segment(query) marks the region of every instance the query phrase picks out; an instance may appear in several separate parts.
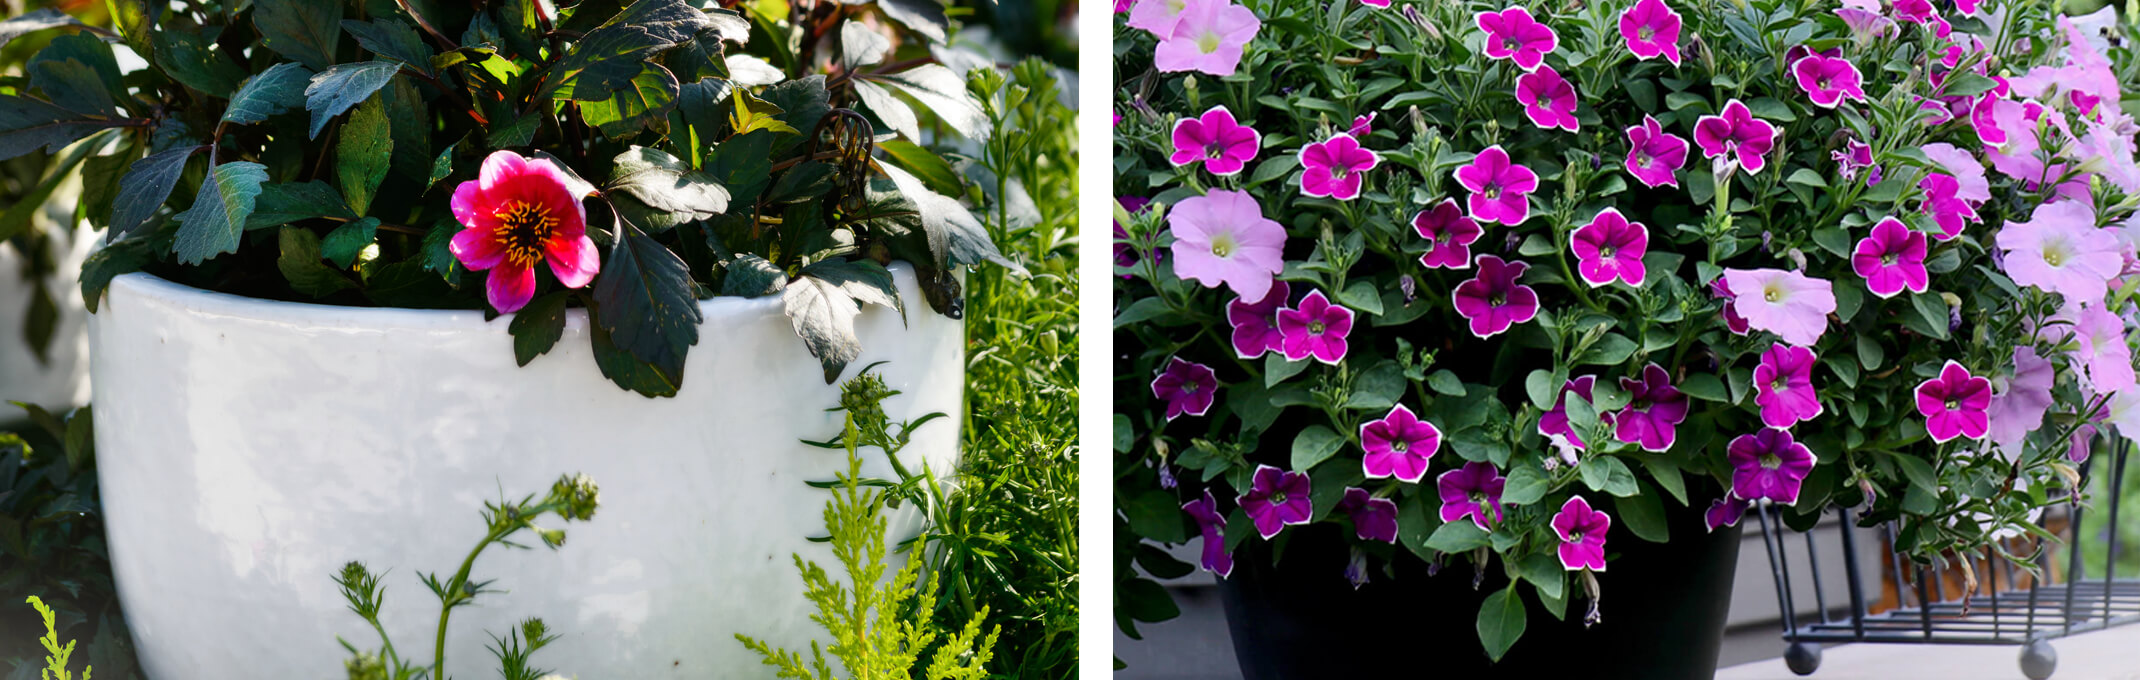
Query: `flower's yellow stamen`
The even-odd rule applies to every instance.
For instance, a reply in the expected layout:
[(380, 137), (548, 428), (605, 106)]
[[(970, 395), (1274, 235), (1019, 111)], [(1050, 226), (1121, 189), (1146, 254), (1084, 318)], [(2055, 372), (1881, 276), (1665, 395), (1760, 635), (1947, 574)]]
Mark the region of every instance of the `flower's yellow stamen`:
[(507, 255), (508, 260), (519, 266), (531, 266), (542, 259), (544, 251), (543, 246), (549, 239), (558, 222), (547, 207), (523, 201), (512, 201), (494, 215), (499, 221), (495, 232)]

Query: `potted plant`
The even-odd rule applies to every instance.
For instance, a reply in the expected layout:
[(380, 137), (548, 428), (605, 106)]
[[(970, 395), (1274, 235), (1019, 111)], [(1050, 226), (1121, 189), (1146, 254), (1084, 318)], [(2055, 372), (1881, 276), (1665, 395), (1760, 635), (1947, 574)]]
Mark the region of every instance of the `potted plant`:
[(1858, 508), (1863, 524), (1896, 523), (1898, 553), (1920, 562), (1967, 564), (2048, 504), (2075, 501), (2076, 466), (2096, 431), (2140, 432), (2129, 340), (2140, 173), (2133, 163), (2132, 24), (2085, 27), (2025, 2), (1600, 2), (1533, 7), (1462, 3), (1139, 1), (1118, 17), (1116, 304), (1117, 362), (1117, 614), (1125, 631), (1172, 613), (1155, 581), (1190, 569), (1140, 541), (1203, 540), (1201, 566), (1219, 574), (1242, 671), (1250, 678), (1307, 677), (1425, 665), (1463, 677), (1576, 671), (1610, 677), (1708, 677), (1713, 671), (1737, 540), (1727, 535), (1755, 502), (1802, 530), (1832, 507)]
[[(61, 147), (97, 133), (117, 138), (86, 187), (109, 241), (82, 269), (99, 420), (96, 433), (114, 573), (146, 675), (162, 678), (218, 677), (237, 667), (279, 677), (323, 674), (340, 652), (320, 624), (353, 641), (373, 632), (345, 615), (328, 576), (352, 556), (387, 564), (451, 564), (473, 539), (437, 516), (487, 499), (484, 489), (533, 487), (560, 468), (602, 479), (605, 523), (577, 533), (559, 561), (500, 568), (502, 582), (519, 584), (513, 607), (467, 611), (444, 645), (470, 649), (526, 612), (575, 622), (544, 656), (589, 676), (720, 675), (756, 666), (749, 651), (717, 643), (746, 613), (768, 643), (798, 646), (811, 631), (796, 574), (776, 567), (797, 551), (813, 556), (819, 496), (803, 481), (830, 479), (840, 461), (798, 442), (825, 432), (837, 377), (870, 363), (900, 395), (884, 406), (894, 417), (960, 412), (964, 360), (958, 270), (1001, 257), (964, 202), (985, 196), (931, 146), (986, 136), (1003, 97), (1000, 73), (951, 71), (934, 56), (957, 29), (937, 2), (727, 4), (678, 0), (459, 3), (422, 1), (141, 3), (115, 0), (113, 36), (71, 34), (38, 54), (57, 66), (0, 99), (0, 156)], [(947, 424), (914, 434), (934, 469), (953, 465), (959, 428)], [(429, 639), (419, 615), (382, 612), (379, 622), (398, 639)], [(149, 68), (121, 78), (112, 72), (111, 40), (147, 57)], [(470, 654), (443, 669), (462, 678), (486, 673)], [(383, 578), (392, 590), (418, 589), (413, 573)], [(879, 457), (864, 472), (891, 476)]]

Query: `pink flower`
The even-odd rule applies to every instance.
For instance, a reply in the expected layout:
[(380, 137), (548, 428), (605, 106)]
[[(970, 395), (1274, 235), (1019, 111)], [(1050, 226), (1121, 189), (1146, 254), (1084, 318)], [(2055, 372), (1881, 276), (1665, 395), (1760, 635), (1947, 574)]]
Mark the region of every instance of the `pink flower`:
[(1852, 259), (1853, 270), (1866, 280), (1868, 289), (1880, 298), (1890, 298), (1905, 289), (1922, 294), (1928, 289), (1929, 279), (1924, 263), (1928, 248), (1926, 236), (1907, 227), (1903, 222), (1891, 216), (1877, 223), (1869, 236), (1857, 242)]
[(1676, 439), (1676, 425), (1684, 421), (1689, 411), (1688, 399), (1671, 384), (1669, 373), (1655, 363), (1649, 363), (1644, 368), (1640, 379), (1624, 377), (1619, 379), (1620, 387), (1629, 393), (1630, 402), (1614, 415), (1615, 435), (1619, 441), (1638, 445), (1646, 451), (1661, 452), (1668, 451)]
[(1744, 515), (1749, 501), (1727, 494), (1717, 499), (1704, 514), (1705, 524), (1709, 533), (1722, 528), (1736, 525)]
[(1202, 162), (1207, 171), (1219, 176), (1229, 176), (1241, 172), (1247, 162), (1255, 157), (1260, 148), (1260, 134), (1252, 128), (1238, 124), (1233, 115), (1225, 106), (1221, 105), (1209, 110), (1199, 118), (1185, 118), (1177, 121), (1171, 134), (1175, 151), (1169, 159), (1174, 166), (1180, 167)]
[(1874, 161), (1871, 147), (1862, 141), (1850, 139), (1845, 148), (1831, 152), (1831, 159), (1837, 163), (1838, 174), (1846, 180), (1854, 180), (1859, 170), (1870, 168), (1872, 172), (1867, 180), (1867, 187), (1878, 183), (1879, 170)]
[(1525, 112), (1533, 123), (1544, 129), (1560, 128), (1570, 132), (1578, 132), (1579, 122), (1574, 114), (1577, 105), (1576, 92), (1571, 84), (1550, 66), (1541, 66), (1537, 69), (1517, 78), (1515, 95), (1518, 101), (1525, 105)]
[(2107, 309), (2098, 301), (2066, 305), (2050, 318), (2056, 323), (2043, 327), (2038, 335), (2059, 345), (2073, 344), (2067, 355), (2075, 365), (2081, 384), (2089, 393), (2099, 395), (2125, 390), (2135, 384), (2135, 375), (2130, 348), (2126, 341), (2123, 318)]
[(2003, 391), (1993, 394), (1986, 412), (1988, 422), (1987, 437), (2003, 448), (2013, 450), (2022, 445), (2028, 434), (2041, 426), (2044, 417), (2054, 402), (2052, 393), (2056, 378), (2055, 369), (2049, 360), (2039, 357), (2033, 347), (2024, 345), (2013, 349), (2013, 375), (2005, 383)]
[(1282, 251), (1286, 237), (1283, 226), (1263, 216), (1255, 200), (1246, 192), (1215, 189), (1205, 195), (1183, 199), (1166, 217), (1176, 239), (1171, 249), (1174, 271), (1179, 277), (1196, 280), (1206, 287), (1230, 286), (1244, 301), (1260, 301), (1271, 287), (1275, 276), (1283, 270)]
[(525, 158), (514, 152), (501, 150), (488, 155), (482, 165), (478, 179), (460, 182), (450, 200), (450, 210), (463, 228), (452, 237), (448, 250), (471, 271), (492, 270), (485, 283), (489, 304), (501, 314), (517, 312), (531, 300), (537, 287), (535, 264), (544, 262), (565, 288), (583, 288), (595, 277), (601, 266), (599, 251), (586, 233), (585, 210), (564, 169), (555, 163)]
[(1223, 578), (1229, 576), (1234, 564), (1232, 557), (1227, 551), (1224, 533), (1226, 518), (1217, 511), (1216, 500), (1207, 488), (1200, 499), (1193, 500), (1181, 506), (1184, 512), (1190, 515), (1197, 524), (1202, 541), (1201, 567)]
[[(1250, 9), (1232, 4), (1227, 0), (1184, 0), (1178, 20), (1155, 50), (1154, 63), (1161, 72), (1197, 71), (1223, 77), (1234, 74), (1246, 46), (1260, 30), (1260, 22)], [(1139, 5), (1155, 2), (1162, 0), (1145, 0)]]
[(1892, 10), (1898, 19), (1922, 25), (1928, 24), (1938, 16), (1930, 0), (1894, 0), (1892, 4)]
[(1377, 112), (1371, 112), (1367, 114), (1355, 117), (1346, 133), (1357, 139), (1369, 136), (1373, 129), (1373, 123), (1378, 116)]
[(1954, 198), (1975, 202), (1989, 201), (1991, 196), (1982, 161), (1969, 152), (1947, 143), (1942, 142), (1923, 145), (1920, 149), (1925, 156), (1940, 166), (1956, 183)]
[(1894, 21), (1880, 14), (1856, 8), (1845, 7), (1836, 9), (1835, 13), (1850, 30), (1855, 40), (1862, 45), (1874, 40), (1893, 36), (1898, 33), (1897, 26)]
[(1815, 461), (1808, 447), (1795, 441), (1788, 431), (1765, 427), (1757, 433), (1737, 436), (1727, 446), (1727, 460), (1733, 469), (1732, 495), (1751, 501), (1765, 499), (1786, 505), (1795, 504), (1804, 478), (1810, 473)]
[(1475, 23), (1487, 36), (1484, 49), (1487, 57), (1495, 59), (1509, 59), (1526, 71), (1535, 70), (1542, 62), (1544, 55), (1553, 52), (1557, 46), (1557, 35), (1548, 27), (1534, 19), (1527, 8), (1516, 6), (1497, 12), (1483, 12), (1475, 15)]
[(1525, 166), (1511, 163), (1509, 156), (1498, 144), (1478, 153), (1471, 163), (1458, 168), (1454, 173), (1457, 179), (1471, 194), (1468, 200), (1469, 212), (1472, 218), (1482, 223), (1500, 223), (1512, 226), (1518, 225), (1527, 219), (1529, 208), (1527, 194), (1537, 189), (1537, 175)]
[(1942, 231), (1933, 235), (1940, 240), (1949, 240), (1960, 234), (1968, 222), (1981, 221), (1973, 205), (1959, 197), (1960, 184), (1956, 178), (1940, 173), (1930, 173), (1920, 181), (1919, 186), (1926, 194), (1919, 208), (1931, 216)]
[(1604, 545), (1611, 525), (1611, 519), (1607, 514), (1592, 509), (1588, 502), (1578, 494), (1570, 497), (1551, 521), (1551, 526), (1561, 541), (1558, 547), (1558, 556), (1566, 571), (1588, 570), (1602, 573), (1606, 568)]
[(1646, 269), (1642, 261), (1647, 251), (1649, 235), (1644, 224), (1627, 220), (1617, 209), (1608, 207), (1598, 213), (1588, 224), (1575, 230), (1571, 235), (1571, 250), (1578, 258), (1578, 275), (1592, 287), (1601, 287), (1618, 280), (1626, 282), (1629, 286), (1640, 287), (1646, 278)]
[(1720, 311), (1720, 316), (1725, 323), (1728, 330), (1734, 334), (1742, 336), (1746, 335), (1751, 331), (1751, 326), (1742, 315), (1737, 312), (1735, 300), (1736, 296), (1732, 293), (1728, 282), (1721, 276), (1711, 282), (1711, 296), (1723, 299)]
[(1674, 172), (1683, 166), (1688, 154), (1689, 145), (1686, 139), (1663, 131), (1659, 121), (1645, 113), (1642, 126), (1629, 126), (1625, 131), (1631, 147), (1625, 162), (1626, 170), (1639, 181), (1652, 188), (1663, 185), (1679, 186)]
[(1271, 351), (1282, 351), (1283, 334), (1279, 330), (1278, 314), (1286, 305), (1290, 296), (1289, 284), (1282, 281), (1274, 281), (1270, 290), (1257, 302), (1248, 302), (1238, 297), (1227, 305), (1227, 319), (1232, 329), (1231, 341), (1238, 357), (1244, 359), (1256, 359)]
[(1218, 385), (1213, 370), (1205, 365), (1173, 357), (1159, 376), (1150, 384), (1155, 397), (1165, 402), (1165, 418), (1170, 421), (1183, 415), (1203, 416), (1213, 404)]
[(1772, 149), (1777, 132), (1773, 125), (1753, 117), (1749, 108), (1738, 99), (1731, 99), (1719, 115), (1702, 116), (1696, 122), (1694, 135), (1696, 144), (1700, 146), (1705, 158), (1714, 158), (1733, 153), (1741, 166), (1750, 172), (1760, 172), (1765, 165), (1764, 155)]
[[(1468, 517), (1479, 528), (1488, 530), (1502, 519), (1502, 508), (1500, 502), (1506, 480), (1492, 464), (1483, 462), (1467, 462), (1460, 468), (1447, 471), (1438, 476), (1436, 482), (1438, 493), (1441, 503), (1439, 516), (1444, 523), (1459, 521)], [(1486, 517), (1490, 510), (1492, 520)]]
[(1328, 140), (1303, 147), (1298, 156), (1304, 170), (1301, 186), (1302, 194), (1312, 197), (1328, 197), (1342, 201), (1355, 199), (1360, 195), (1365, 173), (1379, 165), (1379, 156), (1374, 152), (1361, 146), (1351, 134), (1339, 133)]
[[(1566, 405), (1571, 394), (1588, 403), (1592, 398), (1596, 376), (1584, 375), (1566, 381), (1552, 408), (1540, 416), (1537, 426), (1540, 435), (1548, 437), (1559, 437), (1566, 440), (1573, 449), (1580, 450), (1585, 448), (1586, 444), (1581, 435), (1572, 425), (1566, 413)], [(1608, 419), (1609, 414), (1599, 414), (1600, 419)]]
[(1164, 40), (1170, 37), (1186, 6), (1186, 0), (1136, 0), (1130, 11), (1130, 16), (1126, 22), (1127, 27), (1148, 31), (1155, 39)]
[(1764, 423), (1773, 428), (1788, 428), (1799, 422), (1808, 421), (1822, 414), (1824, 409), (1811, 382), (1811, 372), (1816, 358), (1809, 348), (1776, 344), (1762, 354), (1753, 374), (1753, 381), (1757, 389), (1755, 400)]
[(1988, 378), (1972, 375), (1957, 362), (1950, 360), (1945, 363), (1939, 376), (1921, 383), (1915, 390), (1917, 409), (1926, 419), (1926, 429), (1935, 442), (1945, 443), (1962, 435), (1976, 440), (1984, 438), (1988, 431), (1988, 408), (1993, 398)]
[(1815, 54), (1799, 60), (1790, 66), (1798, 85), (1817, 106), (1832, 109), (1844, 99), (1866, 100), (1866, 96), (1861, 86), (1862, 76), (1855, 65), (1846, 59)]
[(1323, 363), (1333, 365), (1344, 358), (1348, 348), (1346, 339), (1353, 325), (1354, 315), (1351, 309), (1330, 303), (1321, 291), (1312, 291), (1296, 308), (1280, 310), (1277, 316), (1279, 329), (1283, 337), (1281, 351), (1288, 360), (1297, 361), (1312, 357)]
[(1734, 307), (1751, 328), (1773, 332), (1790, 344), (1805, 346), (1814, 345), (1826, 329), (1826, 315), (1836, 310), (1836, 304), (1830, 281), (1808, 277), (1798, 272), (1773, 269), (1738, 270), (1726, 268), (1723, 275), (1730, 290), (1735, 291)]
[(1682, 28), (1681, 17), (1661, 0), (1640, 0), (1630, 8), (1622, 11), (1619, 17), (1619, 30), (1628, 50), (1639, 59), (1649, 59), (1662, 55), (1675, 67), (1680, 64), (1681, 57), (1677, 44)]
[(1312, 516), (1311, 481), (1306, 473), (1284, 471), (1270, 465), (1259, 465), (1252, 476), (1251, 487), (1237, 498), (1237, 504), (1250, 519), (1261, 537), (1268, 540), (1274, 537), (1287, 525), (1308, 524)]
[(1401, 404), (1394, 407), (1384, 418), (1362, 424), (1359, 435), (1364, 452), (1363, 473), (1368, 478), (1395, 478), (1403, 482), (1416, 483), (1422, 478), (1431, 458), (1438, 450), (1442, 434), (1432, 423), (1419, 419), (1407, 408)]
[(2093, 212), (2088, 206), (2077, 201), (2066, 200), (2040, 205), (2032, 213), (2030, 221), (2009, 221), (1996, 236), (1995, 244), (2004, 251), (2003, 266), (2014, 282), (2063, 295), (2070, 301), (2101, 300), (2106, 293), (2108, 281), (2119, 274), (2123, 267), (2123, 259), (2115, 236), (2094, 226)]
[(1379, 541), (1387, 543), (1395, 543), (1398, 529), (1397, 515), (1398, 509), (1394, 501), (1386, 498), (1376, 498), (1363, 488), (1347, 487), (1335, 511), (1349, 516), (1353, 521), (1356, 536), (1361, 540)]
[(1454, 200), (1445, 198), (1442, 202), (1414, 216), (1412, 223), (1417, 234), (1428, 241), (1428, 251), (1420, 257), (1421, 266), (1431, 268), (1463, 269), (1470, 267), (1471, 251), (1469, 246), (1481, 236), (1482, 228), (1458, 207)]
[[(2106, 412), (2101, 420), (2117, 428), (2120, 435), (2129, 438), (2140, 436), (2140, 389), (2128, 389), (2117, 393), (2113, 396)], [(2085, 451), (2077, 457), (2085, 458)]]
[(1478, 338), (1487, 338), (1505, 331), (1513, 324), (1527, 322), (1536, 317), (1539, 307), (1538, 297), (1532, 287), (1514, 283), (1529, 266), (1523, 262), (1505, 262), (1495, 255), (1478, 255), (1477, 260), (1477, 276), (1459, 284), (1452, 293), (1453, 304), (1459, 314), (1469, 320), (1469, 331)]
[(1362, 4), (1365, 5), (1380, 8), (1387, 8), (1391, 6), (1391, 0), (1361, 0)]

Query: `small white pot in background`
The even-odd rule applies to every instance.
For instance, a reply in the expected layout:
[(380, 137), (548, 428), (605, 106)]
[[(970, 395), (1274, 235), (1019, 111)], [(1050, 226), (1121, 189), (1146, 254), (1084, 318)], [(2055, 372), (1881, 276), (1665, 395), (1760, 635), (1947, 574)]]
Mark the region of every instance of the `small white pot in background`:
[[(89, 402), (88, 345), (85, 333), (87, 315), (77, 283), (82, 263), (98, 246), (100, 235), (83, 225), (70, 234), (60, 234), (49, 240), (57, 270), (43, 279), (59, 314), (45, 359), (40, 361), (25, 338), (25, 323), (32, 300), (33, 285), (24, 279), (25, 256), (12, 245), (0, 241), (0, 424), (25, 420), (27, 414), (6, 402), (22, 401), (60, 412)], [(57, 199), (44, 210), (58, 224), (72, 224), (73, 198), (70, 194), (62, 206)]]
[[(378, 637), (348, 609), (331, 578), (350, 559), (387, 573), (383, 621), (404, 658), (430, 659), (439, 604), (416, 573), (450, 575), (484, 531), (477, 514), (484, 502), (545, 492), (560, 474), (586, 472), (601, 488), (601, 507), (591, 522), (569, 524), (562, 550), (491, 548), (471, 572), (500, 590), (454, 613), (446, 672), (456, 678), (493, 677), (497, 666), (484, 645), (523, 618), (540, 615), (562, 638), (535, 655), (537, 665), (582, 678), (692, 678), (761, 676), (759, 660), (733, 639), (740, 632), (796, 649), (819, 637), (790, 553), (832, 566), (830, 550), (805, 538), (823, 534), (821, 511), (830, 494), (804, 485), (845, 471), (845, 453), (801, 445), (838, 434), (837, 394), (790, 327), (778, 298), (709, 300), (678, 397), (652, 400), (622, 390), (601, 376), (592, 357), (584, 313), (574, 309), (557, 347), (526, 367), (515, 366), (506, 317), (485, 323), (481, 312), (355, 308), (267, 301), (202, 291), (138, 273), (117, 278), (90, 324), (100, 479), (114, 574), (146, 675), (163, 680), (226, 678), (236, 668), (249, 677), (329, 677), (342, 673), (339, 637), (375, 649)], [(894, 421), (940, 411), (954, 416), (922, 426), (902, 462), (946, 473), (955, 467), (964, 375), (963, 323), (929, 311), (907, 266), (893, 266), (908, 313), (872, 307), (856, 320), (864, 351), (843, 378), (872, 363), (898, 395), (885, 404)], [(894, 540), (911, 533), (915, 517), (895, 515)], [(864, 475), (893, 477), (879, 453)]]

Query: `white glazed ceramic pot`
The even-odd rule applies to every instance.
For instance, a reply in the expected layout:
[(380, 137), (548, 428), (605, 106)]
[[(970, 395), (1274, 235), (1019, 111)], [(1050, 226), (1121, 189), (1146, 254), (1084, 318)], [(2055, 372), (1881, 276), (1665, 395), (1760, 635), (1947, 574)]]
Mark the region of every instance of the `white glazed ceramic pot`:
[[(19, 401), (58, 411), (88, 403), (90, 388), (85, 327), (87, 315), (76, 280), (84, 261), (98, 246), (99, 235), (85, 227), (49, 240), (57, 269), (42, 281), (59, 311), (52, 338), (42, 361), (24, 338), (24, 324), (32, 299), (32, 284), (24, 278), (24, 256), (12, 246), (0, 243), (0, 424), (25, 420), (26, 414), (6, 402)], [(73, 203), (62, 206), (46, 206), (47, 216), (57, 216), (60, 225), (72, 220)]]
[[(536, 654), (535, 664), (582, 678), (760, 677), (759, 659), (733, 639), (740, 632), (797, 649), (820, 637), (790, 555), (798, 552), (835, 570), (829, 549), (806, 538), (823, 535), (821, 511), (830, 493), (805, 485), (845, 471), (845, 453), (800, 444), (838, 435), (837, 395), (794, 333), (777, 297), (702, 301), (703, 323), (677, 397), (651, 400), (622, 390), (598, 373), (583, 311), (573, 309), (562, 341), (527, 367), (515, 366), (507, 316), (486, 323), (481, 312), (359, 308), (276, 302), (202, 291), (140, 273), (117, 277), (91, 324), (97, 443), (107, 531), (117, 585), (146, 675), (162, 680), (336, 677), (346, 656), (335, 637), (376, 649), (378, 636), (349, 611), (331, 578), (350, 559), (387, 573), (383, 620), (403, 657), (430, 660), (439, 605), (416, 573), (451, 574), (485, 531), (477, 514), (485, 501), (543, 493), (561, 474), (585, 472), (601, 487), (601, 507), (592, 522), (564, 524), (569, 541), (553, 554), (532, 535), (521, 537), (534, 550), (491, 549), (472, 573), (504, 590), (454, 612), (445, 670), (454, 678), (496, 677), (487, 642), (525, 617), (538, 616), (564, 637)], [(872, 363), (898, 395), (884, 404), (894, 421), (940, 411), (955, 416), (922, 426), (902, 460), (947, 472), (956, 464), (964, 363), (962, 323), (929, 311), (907, 265), (892, 267), (908, 314), (872, 307), (856, 319), (864, 351), (842, 379)], [(879, 452), (864, 475), (893, 477)]]

